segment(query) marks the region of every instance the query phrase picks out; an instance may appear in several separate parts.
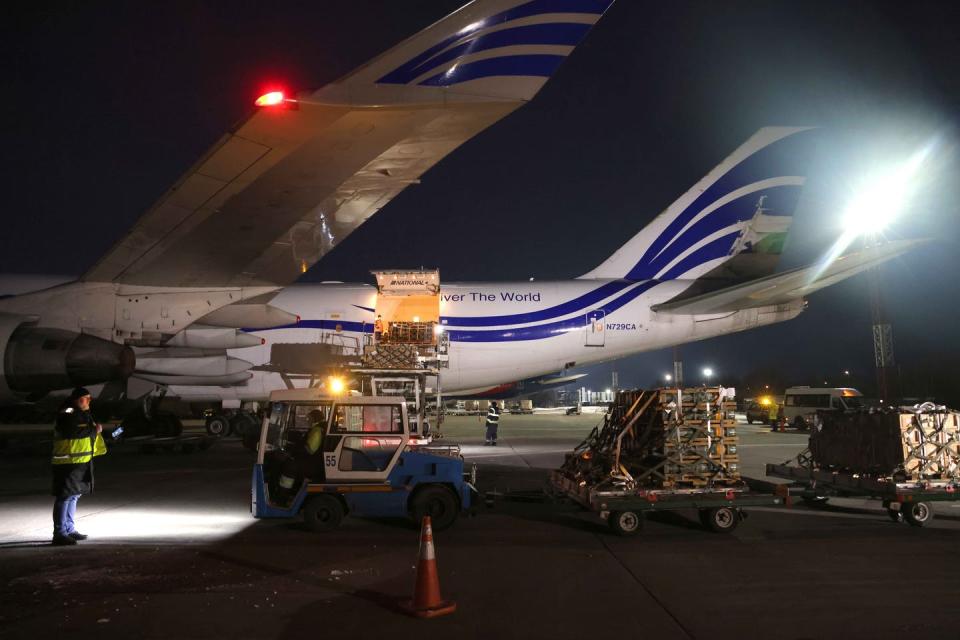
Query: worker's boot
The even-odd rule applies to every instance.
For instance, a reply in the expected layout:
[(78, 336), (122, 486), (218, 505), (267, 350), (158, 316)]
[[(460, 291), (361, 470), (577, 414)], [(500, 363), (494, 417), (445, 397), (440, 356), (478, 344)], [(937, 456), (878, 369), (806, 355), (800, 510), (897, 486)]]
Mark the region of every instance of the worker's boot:
[(77, 541), (80, 541), (88, 539), (87, 535), (74, 531), (66, 535), (69, 537)]
[(68, 535), (59, 535), (55, 534), (52, 540), (52, 544), (56, 546), (68, 546), (77, 544), (77, 540), (73, 538)]

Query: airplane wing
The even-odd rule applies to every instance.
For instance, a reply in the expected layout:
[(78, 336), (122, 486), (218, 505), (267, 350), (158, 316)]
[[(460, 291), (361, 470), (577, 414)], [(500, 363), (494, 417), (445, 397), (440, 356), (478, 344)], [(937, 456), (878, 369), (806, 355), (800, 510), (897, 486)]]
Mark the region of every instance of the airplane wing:
[(887, 243), (841, 256), (828, 265), (812, 265), (773, 275), (691, 298), (675, 300), (652, 307), (654, 312), (669, 314), (708, 314), (730, 312), (757, 307), (781, 304), (804, 297), (821, 289), (846, 279), (902, 254), (925, 241), (921, 240), (902, 240)]
[(531, 99), (614, 0), (476, 0), (407, 40), (342, 79), (315, 92), (273, 100), (217, 142), (84, 277), (85, 281), (173, 287), (287, 285), (454, 149)]

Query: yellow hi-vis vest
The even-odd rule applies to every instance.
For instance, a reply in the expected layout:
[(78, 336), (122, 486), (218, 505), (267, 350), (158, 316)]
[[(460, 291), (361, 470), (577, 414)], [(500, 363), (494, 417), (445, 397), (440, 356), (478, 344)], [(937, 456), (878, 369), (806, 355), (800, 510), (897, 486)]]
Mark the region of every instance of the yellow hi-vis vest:
[(92, 457), (105, 454), (107, 449), (101, 434), (97, 434), (95, 439), (85, 438), (66, 439), (55, 436), (53, 444), (52, 464), (78, 464), (90, 462)]
[(308, 433), (306, 440), (306, 446), (307, 452), (311, 455), (316, 454), (321, 448), (323, 437), (323, 429), (319, 424), (315, 424)]

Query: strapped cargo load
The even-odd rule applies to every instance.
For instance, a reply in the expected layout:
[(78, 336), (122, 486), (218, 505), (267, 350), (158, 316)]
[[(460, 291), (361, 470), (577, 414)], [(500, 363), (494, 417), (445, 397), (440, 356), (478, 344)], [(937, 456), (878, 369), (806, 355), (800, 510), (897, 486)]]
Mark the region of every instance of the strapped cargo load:
[(960, 478), (960, 414), (930, 403), (910, 407), (902, 407), (880, 412), (862, 412), (850, 413), (822, 412), (820, 417), (822, 425), (810, 434), (810, 461), (818, 468), (874, 476), (892, 477), (901, 480), (944, 480)]
[(619, 391), (602, 425), (594, 430), (567, 458), (559, 472), (572, 480), (595, 489), (677, 489), (682, 490), (744, 488), (739, 473), (738, 443), (734, 413), (734, 390), (720, 387), (677, 389)]

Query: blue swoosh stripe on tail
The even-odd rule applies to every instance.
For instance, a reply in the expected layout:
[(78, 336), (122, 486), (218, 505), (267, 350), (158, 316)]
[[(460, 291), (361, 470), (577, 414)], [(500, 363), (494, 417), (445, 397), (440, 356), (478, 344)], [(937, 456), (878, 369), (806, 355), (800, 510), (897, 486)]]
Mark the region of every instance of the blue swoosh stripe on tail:
[(747, 185), (781, 176), (802, 176), (807, 174), (810, 159), (819, 131), (815, 129), (808, 129), (787, 136), (759, 150), (739, 163), (722, 176), (673, 219), (660, 235), (652, 242), (643, 255), (626, 277), (635, 280), (643, 280), (650, 269), (644, 267), (650, 264), (660, 251), (702, 210), (725, 195)]
[(739, 236), (740, 232), (733, 232), (717, 239), (705, 245), (682, 260), (663, 275), (660, 280), (668, 280), (677, 278), (688, 271), (709, 261), (729, 255), (734, 243)]
[(452, 44), (470, 34), (496, 25), (527, 17), (543, 14), (561, 13), (602, 15), (614, 0), (534, 0), (479, 21), (466, 30), (462, 30), (424, 51), (377, 80), (378, 83), (407, 84), (421, 74), (417, 73), (410, 77), (411, 70), (421, 65), (434, 56), (443, 51)]
[(639, 280), (652, 278), (678, 256), (688, 249), (712, 234), (736, 223), (751, 219), (754, 216), (760, 196), (766, 195), (765, 209), (769, 207), (772, 212), (793, 210), (802, 190), (801, 185), (784, 185), (765, 189), (749, 194), (723, 205), (700, 220), (689, 228), (660, 254), (648, 263), (637, 265), (630, 273), (631, 278)]
[(480, 60), (460, 65), (446, 72), (435, 75), (418, 84), (429, 86), (447, 86), (459, 83), (491, 76), (532, 76), (549, 77), (563, 61), (565, 57), (560, 55), (531, 54), (529, 55), (512, 55)]
[(511, 28), (482, 35), (445, 51), (414, 66), (405, 66), (402, 72), (392, 74), (392, 82), (409, 83), (425, 73), (460, 57), (491, 49), (522, 45), (549, 45), (576, 46), (585, 36), (593, 25), (574, 23), (552, 23)]

